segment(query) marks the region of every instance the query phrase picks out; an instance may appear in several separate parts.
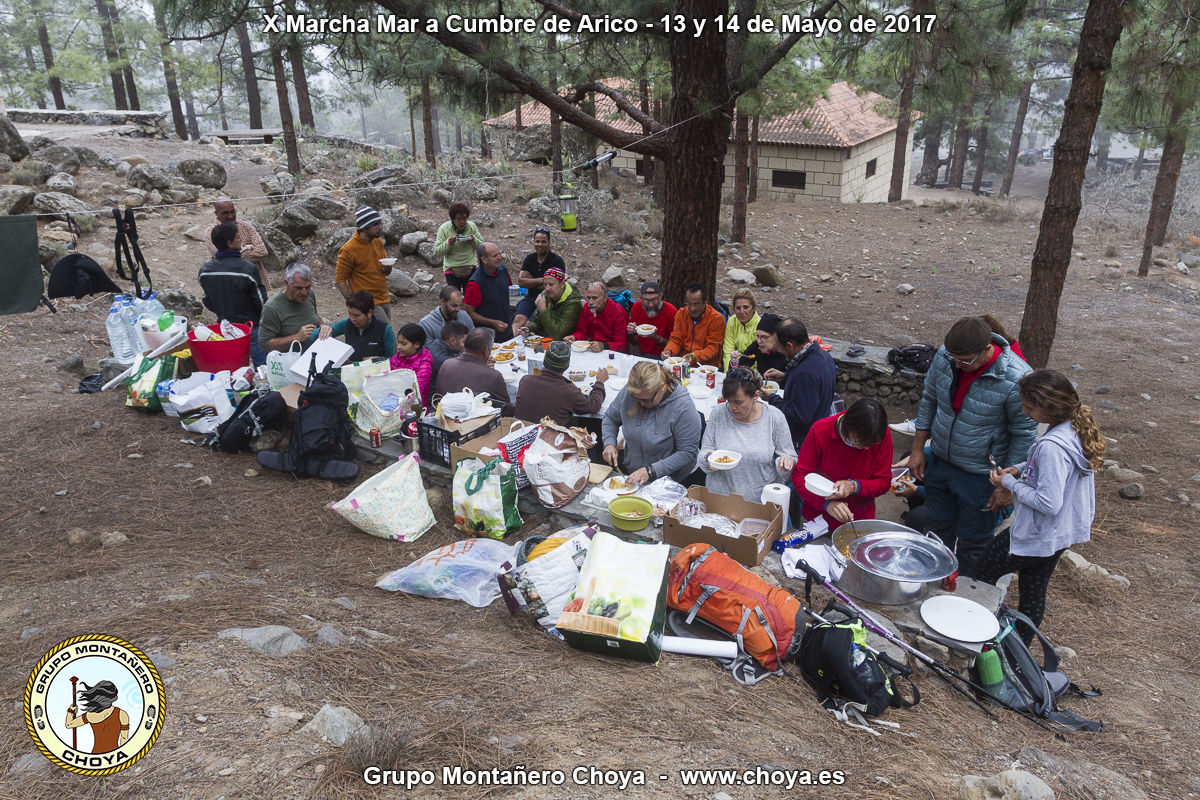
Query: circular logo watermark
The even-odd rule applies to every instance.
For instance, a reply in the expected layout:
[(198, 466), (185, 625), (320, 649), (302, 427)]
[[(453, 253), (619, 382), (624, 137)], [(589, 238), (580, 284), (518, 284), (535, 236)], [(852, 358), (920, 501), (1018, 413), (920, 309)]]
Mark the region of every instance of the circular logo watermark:
[(49, 650), (35, 666), (27, 684), (24, 701), (25, 722), (39, 750), (56, 765), (80, 775), (111, 775), (137, 762), (151, 749), (163, 727), (165, 702), (163, 682), (152, 662), (136, 647), (118, 638), (98, 633), (69, 639)]

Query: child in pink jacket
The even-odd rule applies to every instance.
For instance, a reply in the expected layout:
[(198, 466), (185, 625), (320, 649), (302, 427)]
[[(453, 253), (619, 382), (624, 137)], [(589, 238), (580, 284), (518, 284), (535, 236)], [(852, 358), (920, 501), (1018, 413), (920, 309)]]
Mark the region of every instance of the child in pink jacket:
[(416, 374), (422, 407), (429, 407), (432, 376), (432, 355), (424, 346), (427, 338), (425, 331), (420, 325), (413, 323), (406, 323), (396, 335), (396, 353), (390, 359), (391, 369), (410, 369)]

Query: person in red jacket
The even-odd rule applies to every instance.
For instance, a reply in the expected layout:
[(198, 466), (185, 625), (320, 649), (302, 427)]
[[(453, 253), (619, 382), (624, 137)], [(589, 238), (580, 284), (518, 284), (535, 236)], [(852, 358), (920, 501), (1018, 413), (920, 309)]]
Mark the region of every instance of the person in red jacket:
[[(885, 410), (879, 402), (870, 398), (861, 398), (845, 412), (818, 420), (812, 426), (802, 445), (792, 476), (792, 482), (802, 502), (801, 514), (807, 521), (822, 515), (832, 529), (851, 520), (875, 518), (875, 499), (889, 490), (891, 479), (892, 443)], [(805, 475), (814, 472), (835, 482), (835, 492), (827, 498), (814, 494), (805, 486)]]
[[(630, 321), (627, 327), (628, 337), (635, 343), (636, 349), (630, 351), (649, 357), (658, 358), (670, 338), (677, 309), (673, 304), (664, 301), (660, 285), (657, 281), (647, 280), (640, 286), (640, 301), (635, 303), (630, 313)], [(640, 326), (649, 326), (655, 330), (649, 333), (641, 333), (636, 329)]]
[(590, 351), (600, 352), (606, 349), (623, 352), (628, 350), (626, 329), (628, 324), (628, 316), (621, 305), (608, 297), (606, 286), (601, 282), (593, 282), (588, 285), (585, 296), (586, 302), (580, 315), (574, 335), (564, 337), (564, 342), (571, 343), (577, 340), (590, 342)]

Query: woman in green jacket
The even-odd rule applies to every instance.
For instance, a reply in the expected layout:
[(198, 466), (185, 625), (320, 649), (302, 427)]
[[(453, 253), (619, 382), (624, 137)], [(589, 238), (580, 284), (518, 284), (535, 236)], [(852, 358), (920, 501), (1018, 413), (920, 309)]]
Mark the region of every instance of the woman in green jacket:
[(436, 233), (435, 246), (435, 254), (442, 257), (446, 283), (463, 291), (471, 275), (477, 266), (476, 247), (483, 242), (481, 234), (475, 223), (469, 221), (470, 209), (463, 203), (457, 202), (448, 206), (449, 220), (441, 225)]
[(736, 351), (740, 354), (756, 341), (756, 331), (760, 318), (756, 311), (756, 302), (752, 291), (747, 288), (736, 290), (733, 297), (732, 314), (727, 320), (723, 347), (723, 365), (725, 373), (729, 371), (731, 354)]

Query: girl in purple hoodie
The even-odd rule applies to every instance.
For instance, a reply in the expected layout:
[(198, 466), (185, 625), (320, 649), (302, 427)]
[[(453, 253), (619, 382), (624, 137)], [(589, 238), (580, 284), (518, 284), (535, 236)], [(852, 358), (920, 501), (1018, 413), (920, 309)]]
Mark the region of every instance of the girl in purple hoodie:
[[(990, 482), (1011, 492), (1016, 507), (1008, 529), (996, 535), (978, 561), (976, 578), (994, 584), (1003, 574), (1017, 573), (1019, 592), (1018, 609), (1039, 627), (1045, 614), (1045, 598), (1049, 580), (1064, 549), (1088, 541), (1095, 508), (1094, 471), (1103, 464), (1106, 445), (1088, 407), (1081, 404), (1077, 392), (1068, 379), (1055, 370), (1038, 370), (1023, 377), (1017, 385), (1024, 412), (1035, 422), (1049, 424), (1047, 432), (1032, 445), (1025, 463), (990, 472)], [(1033, 639), (1033, 632), (1022, 626), (1021, 635), (1027, 644)]]

